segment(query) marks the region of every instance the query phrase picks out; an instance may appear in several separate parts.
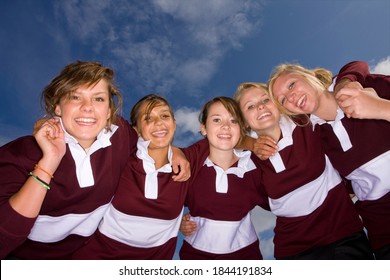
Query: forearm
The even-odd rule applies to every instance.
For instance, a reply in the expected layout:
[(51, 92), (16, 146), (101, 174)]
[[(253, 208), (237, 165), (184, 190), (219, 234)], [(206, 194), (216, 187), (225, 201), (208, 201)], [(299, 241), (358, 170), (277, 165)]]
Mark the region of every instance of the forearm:
[(390, 122), (390, 100), (384, 99), (380, 99), (380, 102), (378, 102), (378, 106), (376, 112), (376, 117), (374, 118), (379, 119), (385, 120), (389, 122)]
[(363, 61), (354, 61), (347, 64), (342, 67), (337, 75), (336, 86), (345, 79), (347, 79), (350, 81), (356, 81), (363, 85), (365, 80), (366, 76), (370, 74), (369, 67), (367, 63)]
[(42, 205), (47, 193), (49, 190), (51, 181), (54, 173), (57, 168), (59, 163), (53, 161), (49, 158), (42, 158), (37, 164), (35, 169), (30, 171), (28, 178), (20, 189), (20, 190), (10, 197), (9, 202), (12, 208), (17, 212), (22, 215), (26, 217), (33, 218), (37, 217), (40, 211)]
[(342, 89), (345, 86), (351, 82), (353, 82), (350, 79), (345, 77), (346, 78), (342, 78), (340, 81), (338, 78), (336, 84), (334, 88), (334, 92), (335, 94), (339, 92), (341, 88)]
[(245, 135), (237, 145), (236, 148), (239, 149), (248, 150), (253, 152), (254, 150), (254, 145), (256, 141), (257, 140), (249, 136)]

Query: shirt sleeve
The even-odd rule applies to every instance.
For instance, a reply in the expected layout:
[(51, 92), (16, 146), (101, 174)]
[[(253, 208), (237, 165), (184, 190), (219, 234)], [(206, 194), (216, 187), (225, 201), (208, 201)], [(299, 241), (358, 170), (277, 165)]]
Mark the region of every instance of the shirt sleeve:
[(32, 170), (35, 154), (34, 149), (36, 151), (32, 138), (24, 138), (24, 140), (17, 140), (0, 147), (0, 258), (3, 259), (12, 251), (26, 240), (35, 222), (36, 218), (29, 218), (25, 217), (14, 210), (9, 203), (9, 200), (11, 196), (18, 192), (21, 187), (26, 181), (28, 176), (28, 172)]
[(367, 63), (363, 61), (353, 61), (343, 66), (340, 70), (337, 76), (336, 84), (343, 79), (346, 78), (352, 81), (356, 81), (362, 84), (363, 85), (366, 78), (370, 73), (368, 63)]
[(208, 156), (209, 154), (209, 143), (207, 139), (203, 139), (198, 141), (190, 146), (186, 148), (182, 148), (182, 150), (190, 164), (191, 168), (191, 177), (195, 177), (200, 168), (203, 166), (204, 162)]

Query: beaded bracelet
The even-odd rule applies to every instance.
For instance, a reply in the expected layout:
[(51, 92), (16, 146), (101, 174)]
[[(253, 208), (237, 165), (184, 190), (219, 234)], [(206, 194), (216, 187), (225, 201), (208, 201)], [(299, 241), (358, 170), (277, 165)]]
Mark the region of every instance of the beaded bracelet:
[(28, 175), (35, 179), (40, 185), (44, 187), (48, 190), (50, 190), (50, 188), (49, 184), (48, 184), (42, 180), (37, 176), (36, 176), (31, 172), (30, 171)]
[(39, 169), (45, 173), (52, 178), (54, 178), (54, 176), (50, 173), (41, 167), (37, 164), (35, 164), (34, 169)]

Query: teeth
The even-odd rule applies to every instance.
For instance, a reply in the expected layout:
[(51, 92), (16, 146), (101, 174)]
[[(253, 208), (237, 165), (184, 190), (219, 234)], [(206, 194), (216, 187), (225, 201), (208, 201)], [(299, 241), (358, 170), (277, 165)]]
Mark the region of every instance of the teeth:
[(222, 135), (218, 135), (219, 138), (227, 138), (225, 139), (231, 138), (231, 135), (228, 135), (224, 134)]
[(257, 118), (259, 120), (263, 118), (264, 117), (269, 116), (272, 114), (269, 112), (265, 112), (267, 113), (264, 113)]
[(153, 132), (152, 135), (157, 136), (165, 136), (167, 133), (167, 131), (156, 131), (158, 132)]
[(299, 108), (301, 106), (305, 98), (305, 95), (304, 95), (298, 100), (297, 105)]
[(86, 118), (79, 118), (75, 120), (78, 122), (91, 123), (97, 122), (94, 120), (96, 119)]

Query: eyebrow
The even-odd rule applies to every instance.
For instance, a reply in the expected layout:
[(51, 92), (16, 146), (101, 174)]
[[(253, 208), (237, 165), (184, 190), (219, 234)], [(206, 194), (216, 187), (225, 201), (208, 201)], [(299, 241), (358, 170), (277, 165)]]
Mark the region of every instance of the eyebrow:
[[(92, 95), (106, 94), (110, 94), (109, 93), (108, 91), (101, 91), (99, 92), (93, 92)], [(85, 93), (76, 90), (75, 91), (71, 91), (71, 93), (83, 94)]]

